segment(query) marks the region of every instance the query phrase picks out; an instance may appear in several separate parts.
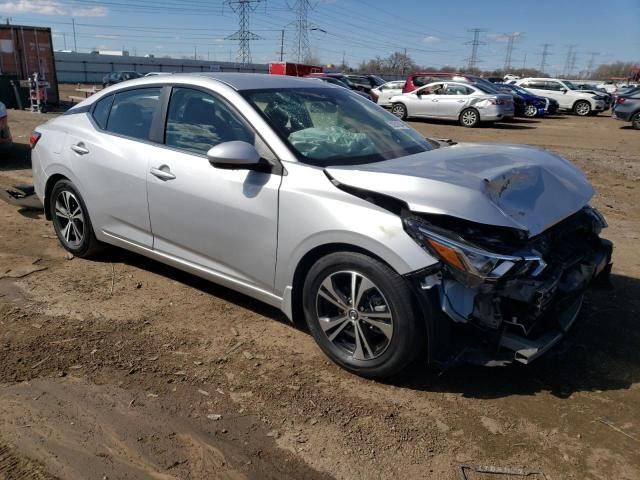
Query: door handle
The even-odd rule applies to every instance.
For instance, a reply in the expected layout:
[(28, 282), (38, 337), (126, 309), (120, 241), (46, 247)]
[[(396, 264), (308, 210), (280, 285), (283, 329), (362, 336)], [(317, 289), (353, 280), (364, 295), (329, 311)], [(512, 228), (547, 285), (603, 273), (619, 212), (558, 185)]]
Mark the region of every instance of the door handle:
[(151, 168), (150, 173), (160, 179), (165, 181), (175, 179), (176, 177), (175, 175), (171, 173), (170, 168), (166, 165), (161, 165), (160, 167), (156, 168)]
[(79, 142), (76, 144), (72, 144), (70, 148), (76, 153), (80, 155), (84, 155), (89, 153), (89, 150), (85, 148), (85, 146), (83, 142)]
[(436, 99), (432, 99), (432, 102), (437, 102), (440, 100)]
[(459, 103), (463, 103), (467, 100), (460, 100), (456, 101)]

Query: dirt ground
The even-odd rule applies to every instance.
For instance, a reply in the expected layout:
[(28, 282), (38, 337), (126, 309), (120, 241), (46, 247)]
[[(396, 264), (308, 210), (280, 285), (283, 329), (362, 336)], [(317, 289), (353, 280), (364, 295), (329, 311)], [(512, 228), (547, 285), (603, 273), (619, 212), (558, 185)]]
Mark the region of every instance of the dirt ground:
[[(580, 320), (566, 343), (532, 365), (490, 369), (469, 366), (440, 371), (418, 365), (389, 382), (367, 381), (342, 371), (327, 360), (304, 330), (290, 325), (278, 311), (246, 297), (136, 255), (112, 248), (92, 261), (68, 257), (41, 213), (0, 204), (0, 478), (73, 479), (198, 479), (202, 478), (345, 479), (457, 479), (459, 464), (524, 468), (543, 473), (526, 478), (569, 479), (640, 479), (640, 215), (640, 132), (604, 115), (587, 118), (560, 116), (468, 130), (449, 123), (413, 122), (426, 136), (472, 141), (534, 144), (553, 150), (579, 165), (598, 189), (594, 202), (611, 224), (605, 235), (616, 243), (611, 290), (591, 290)], [(50, 116), (10, 111), (10, 121), (16, 145), (12, 158), (0, 160), (0, 186), (30, 181), (28, 133)], [(469, 473), (468, 479), (510, 478)]]

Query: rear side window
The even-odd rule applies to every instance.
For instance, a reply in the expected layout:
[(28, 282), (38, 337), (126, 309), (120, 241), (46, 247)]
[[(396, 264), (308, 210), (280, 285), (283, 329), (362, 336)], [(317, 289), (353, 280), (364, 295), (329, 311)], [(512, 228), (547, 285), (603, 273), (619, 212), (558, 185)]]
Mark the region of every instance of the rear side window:
[(125, 91), (116, 94), (107, 122), (107, 130), (114, 133), (144, 140), (148, 140), (153, 117), (159, 106), (161, 88), (145, 88)]
[(100, 129), (106, 129), (109, 114), (114, 97), (114, 95), (109, 95), (96, 103), (93, 109), (92, 116), (95, 122), (96, 122)]

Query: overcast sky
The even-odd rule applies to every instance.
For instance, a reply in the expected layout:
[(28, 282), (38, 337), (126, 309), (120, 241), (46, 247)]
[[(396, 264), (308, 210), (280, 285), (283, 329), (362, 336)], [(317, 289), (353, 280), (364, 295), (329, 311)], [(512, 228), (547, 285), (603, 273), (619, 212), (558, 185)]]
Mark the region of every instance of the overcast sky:
[[(504, 66), (508, 34), (515, 34), (512, 65), (540, 67), (542, 44), (549, 43), (548, 71), (562, 71), (569, 46), (575, 45), (577, 71), (584, 69), (593, 57), (596, 64), (620, 60), (640, 62), (640, 0), (537, 0), (496, 0), (456, 1), (406, 0), (399, 2), (384, 0), (318, 0), (311, 2), (309, 39), (313, 53), (325, 63), (341, 63), (343, 54), (348, 64), (356, 65), (362, 60), (406, 49), (418, 64), (434, 66), (465, 65), (470, 53), (471, 28), (482, 28), (479, 58), (481, 68), (495, 68)], [(95, 49), (127, 49), (130, 53), (180, 56), (186, 55), (227, 61), (236, 57), (238, 42), (225, 39), (238, 29), (238, 15), (222, 0), (112, 0), (106, 1), (24, 0), (0, 1), (0, 16), (11, 18), (11, 23), (52, 27), (55, 49), (75, 49), (71, 19), (75, 19), (77, 50), (85, 52)], [(254, 3), (250, 26), (252, 31), (263, 38), (251, 43), (252, 60), (260, 64), (278, 59), (280, 47), (281, 30), (285, 28), (285, 59), (292, 60), (295, 14), (289, 9), (285, 0), (265, 0)]]

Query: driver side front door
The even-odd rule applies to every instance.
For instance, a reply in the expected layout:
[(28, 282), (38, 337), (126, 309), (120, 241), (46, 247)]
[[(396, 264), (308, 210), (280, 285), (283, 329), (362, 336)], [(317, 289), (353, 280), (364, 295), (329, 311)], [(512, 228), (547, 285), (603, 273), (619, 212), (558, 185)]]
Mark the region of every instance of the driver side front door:
[(149, 211), (154, 251), (212, 275), (217, 283), (226, 284), (238, 289), (262, 290), (267, 295), (271, 294), (274, 280), (277, 239), (278, 197), (282, 175), (243, 169), (235, 170), (216, 168), (209, 163), (206, 154), (211, 147), (224, 142), (239, 140), (253, 144), (266, 160), (278, 163), (260, 138), (236, 111), (221, 97), (202, 90), (183, 87), (173, 87), (167, 111), (164, 146), (156, 148), (155, 155), (150, 159), (147, 180)]

